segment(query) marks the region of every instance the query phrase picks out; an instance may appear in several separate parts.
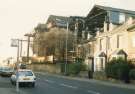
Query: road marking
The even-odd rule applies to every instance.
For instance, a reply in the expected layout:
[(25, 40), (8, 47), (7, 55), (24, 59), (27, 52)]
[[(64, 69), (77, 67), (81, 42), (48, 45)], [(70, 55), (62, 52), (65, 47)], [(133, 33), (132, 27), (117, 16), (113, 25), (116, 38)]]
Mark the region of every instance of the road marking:
[(46, 80), (48, 79), (44, 80), (45, 81), (51, 83), (56, 83), (54, 81), (50, 80)]
[[(50, 80), (46, 80), (48, 79), (44, 80), (42, 80), (50, 83), (56, 83), (54, 81)], [(37, 78), (39, 80), (42, 78)]]
[(100, 94), (100, 93), (92, 90), (88, 90), (88, 93), (95, 94)]
[(65, 84), (59, 84), (62, 86), (70, 88), (77, 89), (78, 87)]

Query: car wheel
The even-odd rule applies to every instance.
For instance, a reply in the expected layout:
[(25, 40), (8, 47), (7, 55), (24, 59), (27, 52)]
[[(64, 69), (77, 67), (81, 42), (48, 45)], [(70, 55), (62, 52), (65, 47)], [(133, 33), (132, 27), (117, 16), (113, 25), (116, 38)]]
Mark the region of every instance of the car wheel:
[(12, 80), (11, 81), (12, 86), (14, 84)]
[(33, 82), (31, 86), (34, 87), (35, 87), (35, 83)]
[(14, 85), (15, 85), (15, 82), (11, 80), (11, 84)]

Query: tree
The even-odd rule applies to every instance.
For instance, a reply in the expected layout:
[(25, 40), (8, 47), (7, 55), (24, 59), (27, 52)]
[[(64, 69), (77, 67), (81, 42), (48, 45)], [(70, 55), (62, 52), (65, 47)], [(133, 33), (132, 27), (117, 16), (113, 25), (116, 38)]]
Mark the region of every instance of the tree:
[(60, 60), (64, 60), (65, 58), (66, 52), (65, 54), (66, 50), (66, 39), (67, 41), (67, 51), (69, 51), (73, 50), (74, 42), (74, 37), (72, 33), (72, 32), (65, 30), (67, 29), (54, 28), (52, 29), (51, 29), (47, 32), (39, 32), (34, 39), (34, 48), (35, 46), (34, 50), (36, 50), (33, 52), (37, 52), (37, 48), (38, 50), (38, 54), (39, 52), (41, 56), (45, 56), (52, 55), (57, 59)]

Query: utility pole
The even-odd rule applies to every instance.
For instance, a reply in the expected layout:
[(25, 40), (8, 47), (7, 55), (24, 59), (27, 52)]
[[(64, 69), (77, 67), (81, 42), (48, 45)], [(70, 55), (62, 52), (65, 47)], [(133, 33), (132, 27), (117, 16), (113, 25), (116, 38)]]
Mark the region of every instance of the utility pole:
[(28, 38), (27, 42), (28, 40), (27, 49), (27, 64), (29, 61), (29, 52), (30, 40), (31, 37), (35, 37), (34, 36), (33, 34), (28, 34), (28, 33), (23, 36), (25, 36), (29, 37)]
[(30, 36), (28, 36), (28, 40), (27, 51), (27, 62), (29, 62), (29, 52), (30, 40)]
[(17, 39), (18, 44), (17, 42), (18, 46), (17, 47), (17, 77), (16, 86), (16, 90), (18, 94), (19, 92), (19, 86), (18, 77), (19, 73), (18, 75), (19, 63), (19, 39)]
[[(76, 55), (78, 58), (78, 44), (77, 46), (78, 42), (78, 26), (79, 22), (78, 24), (78, 18), (76, 19), (75, 28), (75, 35), (74, 33), (75, 37), (75, 43), (74, 47), (76, 48), (74, 48), (76, 51)], [(75, 61), (76, 63), (76, 60)]]
[(22, 57), (22, 41), (24, 40), (20, 40), (20, 57)]

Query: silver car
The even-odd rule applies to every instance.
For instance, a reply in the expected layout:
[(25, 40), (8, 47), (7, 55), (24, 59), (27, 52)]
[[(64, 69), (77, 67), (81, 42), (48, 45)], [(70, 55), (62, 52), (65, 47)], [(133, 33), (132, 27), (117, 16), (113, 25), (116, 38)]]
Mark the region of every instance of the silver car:
[(1, 76), (8, 76), (9, 77), (14, 73), (14, 69), (10, 67), (1, 67), (1, 71), (0, 72)]

